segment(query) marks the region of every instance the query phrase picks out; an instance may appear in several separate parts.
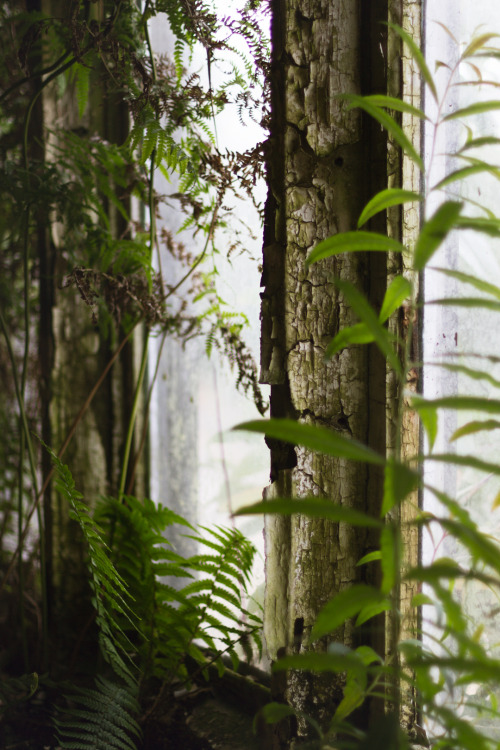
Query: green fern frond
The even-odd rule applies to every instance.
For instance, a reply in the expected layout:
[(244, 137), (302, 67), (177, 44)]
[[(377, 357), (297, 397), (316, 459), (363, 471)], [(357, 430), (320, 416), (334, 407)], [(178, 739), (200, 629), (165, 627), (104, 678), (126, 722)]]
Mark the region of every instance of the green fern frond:
[[(253, 641), (252, 633), (260, 624), (258, 616), (248, 617), (249, 628), (240, 625), (241, 616), (247, 617), (240, 597), (245, 593), (253, 560), (254, 548), (238, 530), (219, 527), (212, 529), (200, 527), (196, 530), (176, 514), (147, 500), (143, 502), (133, 497), (125, 497), (123, 504), (112, 498), (104, 498), (97, 509), (96, 518), (109, 534), (113, 533), (114, 562), (134, 599), (134, 608), (139, 617), (144, 638), (136, 646), (140, 661), (147, 670), (160, 678), (190, 680), (184, 664), (184, 657), (187, 653), (205, 670), (206, 662), (203, 647), (216, 654), (220, 649), (218, 642), (223, 644), (222, 651), (233, 650), (243, 637)], [(173, 523), (180, 523), (195, 533), (185, 535), (203, 546), (208, 547), (211, 552), (184, 558), (174, 550), (164, 537), (165, 528)], [(119, 624), (132, 639), (126, 619), (118, 618)], [(182, 584), (177, 588), (169, 584), (167, 579), (176, 579)]]
[(55, 488), (71, 506), (70, 515), (80, 526), (88, 547), (90, 577), (89, 581), (93, 594), (92, 601), (97, 613), (96, 620), (99, 630), (99, 640), (104, 657), (117, 673), (130, 684), (134, 684), (132, 665), (129, 654), (132, 644), (120, 622), (119, 617), (126, 623), (128, 628), (134, 631), (138, 630), (137, 618), (132, 608), (132, 598), (126, 583), (113, 564), (109, 556), (110, 550), (104, 541), (102, 529), (95, 520), (90, 517), (89, 509), (83, 502), (83, 495), (76, 490), (74, 480), (68, 466), (64, 465), (51, 449), (42, 442), (51, 457), (55, 473)]
[(180, 38), (177, 38), (174, 45), (174, 50), (173, 57), (174, 63), (177, 79), (177, 85), (179, 85), (181, 81), (183, 75), (184, 69), (183, 60), (183, 56), (185, 45), (184, 41)]
[(140, 709), (135, 693), (120, 684), (98, 677), (94, 688), (74, 688), (64, 697), (76, 707), (59, 710), (53, 720), (56, 730), (57, 738), (62, 750), (100, 750), (104, 747), (114, 750), (135, 750), (142, 734), (136, 718)]
[(19, 677), (11, 677), (3, 674), (0, 683), (0, 715), (12, 707), (30, 699), (35, 694), (38, 689), (39, 681), (38, 674), (35, 672), (23, 675)]

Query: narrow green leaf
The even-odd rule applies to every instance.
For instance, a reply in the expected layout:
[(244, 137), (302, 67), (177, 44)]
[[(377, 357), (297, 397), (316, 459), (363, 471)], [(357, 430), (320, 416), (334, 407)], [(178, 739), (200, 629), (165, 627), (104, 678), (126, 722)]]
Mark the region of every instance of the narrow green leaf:
[(461, 56), (461, 60), (465, 60), (467, 58), (472, 56), (479, 50), (485, 46), (491, 39), (498, 38), (500, 35), (496, 33), (491, 32), (487, 32), (475, 37), (473, 37), (471, 41), (464, 51)]
[(381, 513), (381, 517), (385, 517), (392, 508), (405, 500), (408, 495), (418, 487), (419, 479), (419, 475), (407, 466), (393, 459), (389, 459), (386, 464), (384, 479), (384, 493)]
[(423, 161), (412, 143), (406, 135), (403, 130), (389, 114), (383, 109), (374, 105), (365, 97), (353, 94), (348, 94), (338, 97), (349, 101), (349, 108), (359, 107), (381, 124), (384, 129), (389, 133), (407, 156), (414, 162), (423, 173), (424, 169)]
[(363, 565), (373, 561), (377, 561), (381, 559), (382, 554), (380, 550), (376, 550), (363, 556), (357, 563), (357, 567)]
[(451, 70), (451, 68), (448, 64), (441, 60), (436, 60), (435, 63), (435, 72), (436, 72), (441, 68), (446, 68), (447, 70)]
[(438, 426), (438, 417), (437, 408), (433, 403), (415, 396), (411, 403), (412, 408), (418, 411), (419, 416), (428, 438), (430, 450), (432, 450), (437, 436)]
[(362, 609), (369, 604), (379, 603), (385, 600), (385, 596), (377, 588), (361, 584), (355, 584), (350, 587), (342, 591), (331, 599), (320, 612), (311, 633), (311, 638), (313, 641), (333, 632), (339, 628), (345, 621), (359, 614)]
[(358, 323), (356, 325), (344, 328), (334, 337), (327, 347), (325, 353), (325, 359), (330, 359), (334, 354), (348, 346), (364, 344), (370, 343), (374, 341), (374, 337), (365, 323)]
[(443, 122), (454, 119), (463, 119), (469, 116), (481, 114), (488, 112), (495, 111), (500, 109), (500, 101), (496, 100), (491, 101), (480, 101), (462, 108), (456, 110), (443, 118)]
[(476, 309), (486, 309), (496, 311), (500, 311), (500, 300), (494, 300), (477, 297), (476, 298), (464, 297), (458, 297), (454, 298), (444, 298), (426, 301), (426, 305), (435, 305)]
[(453, 579), (463, 577), (465, 572), (457, 563), (449, 558), (444, 557), (437, 559), (427, 566), (420, 565), (412, 568), (405, 573), (405, 579), (410, 580), (417, 580), (423, 583), (434, 583), (438, 582), (443, 578)]
[(500, 220), (496, 218), (472, 217), (460, 216), (457, 221), (457, 226), (459, 229), (470, 230), (477, 232), (483, 233), (489, 236), (497, 238), (500, 237)]
[(464, 456), (452, 453), (448, 454), (432, 454), (427, 456), (421, 457), (421, 460), (428, 460), (460, 466), (464, 466), (478, 470), (486, 473), (490, 473), (500, 477), (500, 465), (496, 463), (481, 460), (474, 456)]
[(435, 603), (432, 598), (425, 594), (421, 593), (417, 593), (412, 597), (411, 606), (414, 607), (418, 607), (424, 605), (434, 605)]
[(237, 425), (234, 429), (260, 433), (272, 438), (297, 445), (303, 446), (317, 452), (357, 461), (382, 465), (386, 462), (383, 457), (356, 440), (345, 437), (339, 433), (319, 426), (300, 423), (294, 420), (286, 419), (274, 419), (270, 420), (256, 420)]
[(457, 50), (459, 46), (459, 42), (448, 27), (440, 21), (434, 20), (434, 23), (440, 26), (452, 40), (457, 48)]
[(500, 428), (500, 421), (494, 420), (488, 420), (484, 421), (472, 421), (463, 426), (455, 431), (449, 441), (454, 441), (461, 437), (472, 434), (484, 431), (491, 431)]
[(486, 136), (473, 139), (467, 140), (465, 144), (458, 150), (457, 155), (467, 150), (476, 148), (480, 148), (484, 146), (495, 145), (500, 145), (500, 138), (492, 136)]
[(390, 188), (381, 191), (374, 196), (365, 206), (358, 220), (357, 225), (358, 229), (376, 214), (390, 207), (403, 204), (409, 202), (422, 201), (424, 196), (414, 192), (397, 188)]
[(383, 323), (399, 308), (405, 299), (411, 296), (412, 290), (412, 285), (404, 276), (396, 276), (392, 281), (386, 291), (379, 317), (380, 322)]
[(357, 681), (352, 680), (344, 687), (344, 695), (335, 712), (334, 717), (334, 721), (339, 722), (347, 718), (352, 712), (363, 704), (366, 696), (366, 690), (361, 687)]
[(451, 516), (458, 519), (462, 524), (474, 529), (474, 525), (467, 510), (461, 506), (458, 502), (450, 497), (445, 493), (438, 489), (428, 484), (425, 484), (425, 489), (433, 493), (438, 501), (442, 503), (449, 512)]
[(340, 233), (320, 242), (311, 252), (306, 261), (307, 266), (324, 258), (340, 254), (345, 252), (378, 251), (385, 252), (389, 251), (400, 252), (404, 250), (403, 245), (398, 241), (394, 239), (378, 233), (361, 231), (355, 231)]
[[(449, 518), (440, 518), (439, 522), (445, 531), (460, 541), (460, 543), (468, 549), (475, 563), (484, 564), (488, 565), (498, 574), (500, 571), (500, 557), (498, 553), (498, 547), (497, 540), (478, 530), (474, 524), (469, 525), (464, 525), (459, 521)], [(481, 581), (485, 575), (485, 580), (491, 583), (491, 578), (479, 570), (474, 569), (472, 573), (474, 577)], [(494, 585), (498, 587), (498, 580)]]
[(425, 222), (416, 242), (414, 257), (414, 266), (415, 270), (422, 270), (454, 226), (462, 208), (463, 204), (455, 201), (445, 201), (436, 211), (430, 219)]
[(486, 164), (475, 164), (460, 168), (452, 172), (431, 188), (434, 190), (439, 190), (457, 181), (463, 180), (470, 176), (486, 172), (498, 179), (500, 179), (500, 169), (494, 165), (490, 165)]
[(364, 101), (377, 107), (381, 107), (409, 114), (417, 117), (421, 119), (429, 119), (422, 110), (401, 99), (380, 94), (376, 94), (374, 95), (369, 95), (364, 97)]
[(370, 620), (383, 612), (389, 611), (392, 607), (391, 599), (386, 599), (383, 601), (369, 604), (363, 607), (356, 620), (355, 625), (359, 626)]
[(429, 70), (422, 52), (412, 37), (403, 29), (399, 26), (393, 23), (388, 23), (388, 26), (394, 30), (401, 38), (408, 48), (412, 57), (415, 61), (419, 69), (424, 80), (429, 87), (434, 99), (438, 104), (438, 95), (434, 80)]
[(346, 651), (346, 653), (317, 653), (313, 652), (287, 656), (277, 660), (273, 665), (273, 672), (291, 669), (304, 670), (320, 673), (326, 672), (339, 673), (350, 671), (356, 672), (361, 675), (365, 673), (365, 668), (361, 660), (357, 657), (355, 653)]
[[(342, 329), (329, 344), (325, 352), (325, 358), (329, 359), (337, 352), (348, 346), (371, 343), (376, 339), (368, 327), (366, 323), (362, 322), (355, 325)], [(386, 292), (379, 316), (380, 323), (384, 323), (399, 307), (406, 298), (411, 295), (412, 288), (410, 282), (402, 276), (396, 276), (391, 283)]]
[(355, 653), (360, 657), (362, 661), (365, 666), (369, 666), (374, 663), (383, 664), (383, 659), (374, 649), (369, 646), (362, 645), (355, 649)]
[(267, 514), (279, 514), (287, 516), (297, 513), (310, 517), (323, 518), (336, 522), (341, 522), (360, 527), (382, 528), (383, 524), (380, 520), (351, 508), (339, 505), (330, 501), (311, 497), (306, 499), (278, 498), (264, 501), (242, 508), (235, 512), (235, 516)]
[(477, 411), (495, 414), (500, 414), (500, 400), (490, 399), (484, 397), (455, 395), (457, 396), (447, 396), (431, 400), (427, 399), (426, 400), (414, 397), (412, 400), (412, 406), (420, 413), (421, 409), (431, 408), (435, 409), (439, 408), (443, 408), (455, 410), (466, 410)]
[(273, 724), (278, 722), (285, 718), (295, 715), (295, 710), (291, 707), (285, 704), (272, 702), (262, 707), (259, 714), (268, 724)]
[[(476, 80), (471, 80), (459, 81), (452, 85), (456, 87), (465, 87), (469, 86), (473, 87), (477, 87), (480, 82), (480, 86), (491, 86), (496, 88), (500, 88), (500, 83), (496, 81), (483, 79), (479, 80), (475, 79)], [(484, 56), (480, 55), (478, 56)]]
[(338, 279), (335, 283), (349, 303), (358, 317), (364, 322), (372, 334), (376, 343), (395, 372), (401, 374), (401, 363), (391, 343), (391, 336), (385, 327), (381, 324), (377, 315), (362, 293), (358, 290), (349, 282)]
[(500, 287), (497, 286), (483, 280), (475, 276), (461, 272), (456, 270), (439, 267), (430, 267), (435, 271), (456, 279), (461, 282), (469, 284), (480, 291), (490, 294), (500, 300)]

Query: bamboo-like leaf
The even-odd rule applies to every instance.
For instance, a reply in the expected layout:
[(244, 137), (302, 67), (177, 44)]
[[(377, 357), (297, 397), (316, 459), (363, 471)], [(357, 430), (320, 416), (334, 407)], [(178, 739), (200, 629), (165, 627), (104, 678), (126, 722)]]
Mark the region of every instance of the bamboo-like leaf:
[(267, 723), (272, 724), (290, 716), (295, 716), (295, 711), (292, 707), (282, 703), (271, 702), (266, 705), (260, 710), (259, 714)]
[(500, 287), (470, 274), (468, 274), (452, 269), (448, 269), (440, 267), (430, 267), (434, 270), (462, 282), (469, 284), (480, 291), (484, 292), (493, 296), (500, 300)]
[(366, 697), (366, 690), (355, 680), (350, 680), (344, 689), (344, 695), (335, 712), (334, 717), (335, 722), (343, 721), (345, 719), (356, 709), (362, 705)]
[(415, 61), (419, 69), (424, 80), (429, 87), (434, 99), (438, 104), (438, 95), (434, 80), (426, 63), (423, 53), (412, 37), (403, 29), (399, 26), (393, 23), (388, 23), (389, 27), (393, 29), (401, 38), (408, 48), (412, 57)]
[(333, 355), (347, 346), (365, 344), (370, 343), (374, 341), (374, 337), (365, 323), (359, 323), (352, 326), (344, 328), (334, 337), (325, 350), (325, 359), (330, 359)]
[(422, 270), (449, 233), (454, 227), (463, 205), (461, 202), (451, 201), (447, 201), (440, 206), (429, 220), (425, 222), (416, 243), (414, 255), (414, 266), (415, 270)]
[[(342, 329), (329, 344), (325, 352), (325, 358), (329, 359), (337, 352), (348, 346), (371, 343), (376, 339), (368, 327), (366, 323), (362, 322), (355, 325)], [(411, 293), (412, 288), (410, 282), (401, 276), (396, 276), (386, 291), (379, 317), (380, 323), (384, 323)]]
[(416, 593), (412, 598), (411, 607), (419, 607), (425, 605), (434, 605), (435, 603), (433, 599), (429, 596), (425, 594), (421, 593)]
[(469, 410), (489, 413), (494, 414), (500, 414), (500, 400), (492, 399), (477, 396), (473, 396), (451, 395), (453, 396), (446, 396), (434, 399), (423, 399), (415, 397), (412, 400), (413, 407), (420, 413), (421, 410), (430, 408), (434, 409), (441, 408), (451, 409), (455, 411)]
[(405, 579), (410, 580), (417, 580), (423, 583), (432, 583), (440, 581), (440, 579), (445, 578), (451, 579), (467, 577), (468, 571), (464, 569), (455, 561), (447, 557), (443, 557), (435, 560), (428, 566), (419, 565), (407, 571), (405, 575)]
[(500, 220), (496, 218), (472, 217), (460, 216), (457, 221), (457, 226), (459, 229), (470, 230), (477, 232), (483, 233), (496, 238), (500, 237)]
[(457, 154), (461, 154), (463, 152), (470, 149), (479, 148), (490, 145), (500, 145), (500, 138), (493, 136), (482, 136), (484, 137), (474, 138), (468, 139), (464, 145), (457, 151)]
[(351, 652), (346, 649), (346, 653), (318, 653), (312, 652), (286, 656), (276, 661), (273, 665), (273, 672), (291, 669), (304, 670), (319, 673), (327, 672), (338, 673), (349, 671), (363, 675), (365, 672), (365, 667), (355, 652)]
[(381, 516), (385, 517), (392, 508), (405, 500), (409, 494), (417, 488), (419, 481), (419, 475), (407, 466), (393, 459), (389, 459), (385, 466), (384, 485), (384, 493), (381, 512)]
[(380, 520), (351, 508), (339, 505), (331, 501), (311, 497), (306, 499), (278, 498), (259, 502), (242, 508), (235, 512), (235, 516), (267, 514), (278, 514), (287, 516), (298, 513), (309, 517), (324, 518), (331, 521), (347, 523), (352, 526), (372, 528), (382, 528), (383, 524)]
[(357, 627), (361, 625), (380, 614), (391, 610), (393, 605), (390, 599), (387, 598), (379, 602), (369, 604), (363, 607), (358, 616), (355, 623)]
[(452, 172), (432, 187), (432, 190), (439, 190), (457, 181), (460, 181), (467, 178), (467, 177), (486, 172), (500, 180), (500, 169), (493, 165), (485, 163), (483, 164), (475, 164), (457, 169)]
[[(479, 81), (475, 80), (471, 80), (467, 81), (459, 81), (452, 85), (457, 87), (478, 86)], [(497, 81), (481, 79), (480, 84), (482, 86), (491, 86), (496, 88), (500, 88), (500, 83)]]
[(415, 116), (421, 119), (429, 119), (424, 112), (420, 109), (401, 99), (381, 94), (376, 94), (374, 95), (369, 95), (364, 97), (364, 101), (375, 106), (397, 111)]
[(372, 104), (368, 98), (353, 94), (346, 94), (338, 97), (349, 101), (349, 108), (361, 108), (382, 125), (382, 126), (393, 138), (407, 156), (412, 159), (422, 172), (424, 171), (423, 161), (412, 143), (398, 124), (385, 110)]
[(341, 280), (336, 280), (336, 284), (347, 300), (357, 315), (366, 325), (372, 334), (376, 343), (395, 372), (401, 374), (401, 363), (391, 343), (391, 336), (387, 330), (380, 322), (378, 317), (373, 309), (364, 296), (349, 282)]
[[(498, 553), (498, 547), (497, 540), (478, 530), (474, 524), (468, 525), (464, 525), (460, 522), (451, 518), (441, 518), (439, 521), (443, 529), (460, 541), (469, 551), (474, 561), (491, 567), (497, 574), (500, 573), (500, 557)], [(474, 570), (474, 576), (478, 577), (482, 575), (481, 571)]]
[(393, 206), (403, 204), (409, 202), (422, 201), (423, 197), (421, 194), (411, 191), (398, 188), (390, 188), (381, 191), (374, 196), (365, 206), (358, 220), (357, 225), (358, 229), (376, 214)]
[(449, 441), (455, 441), (461, 437), (480, 432), (496, 430), (500, 428), (500, 421), (494, 420), (488, 420), (484, 421), (472, 421), (463, 426), (455, 431)]
[(443, 23), (439, 21), (435, 20), (433, 22), (441, 27), (451, 39), (454, 43), (457, 50), (459, 46), (459, 42), (448, 27)]
[(426, 301), (426, 305), (434, 305), (459, 307), (475, 309), (486, 309), (496, 311), (500, 311), (500, 301), (482, 298), (458, 297), (454, 298), (444, 298)]
[(364, 607), (370, 604), (376, 604), (385, 601), (385, 597), (379, 589), (365, 584), (355, 584), (350, 587), (340, 592), (330, 600), (320, 612), (311, 632), (311, 638), (313, 641), (333, 632), (339, 628), (345, 621), (359, 614)]
[(435, 63), (435, 72), (436, 72), (441, 68), (446, 68), (447, 70), (451, 70), (451, 69), (450, 65), (441, 60), (436, 60)]
[(398, 241), (394, 239), (378, 233), (361, 231), (355, 231), (353, 232), (343, 232), (321, 241), (311, 252), (306, 261), (306, 266), (311, 264), (325, 258), (347, 252), (357, 252), (376, 251), (385, 252), (389, 251), (400, 252), (404, 250), (403, 245)]
[(429, 443), (430, 450), (432, 451), (437, 435), (438, 427), (438, 418), (437, 407), (431, 402), (414, 396), (411, 403), (412, 408), (418, 411), (421, 422), (426, 432)]
[(485, 46), (491, 39), (498, 38), (500, 35), (496, 33), (491, 32), (487, 32), (473, 38), (464, 51), (461, 56), (461, 60), (464, 60), (469, 57), (473, 56), (476, 52)]
[(470, 81), (458, 82), (457, 86), (461, 83), (469, 84), (478, 85), (478, 83), (483, 83), (482, 75), (480, 70), (477, 65), (467, 60), (466, 64), (472, 69), (476, 76), (476, 80)]
[(357, 562), (357, 566), (363, 565), (373, 561), (377, 561), (381, 560), (382, 554), (380, 550), (376, 550), (365, 555)]
[(452, 453), (448, 453), (446, 454), (432, 454), (427, 456), (421, 457), (421, 460), (427, 460), (439, 462), (476, 469), (485, 473), (490, 473), (500, 477), (500, 465), (496, 463), (485, 461), (474, 456), (464, 456)]
[(488, 112), (496, 111), (500, 109), (500, 101), (496, 100), (491, 101), (479, 101), (465, 107), (458, 109), (444, 117), (442, 121), (448, 121), (454, 119), (458, 119), (462, 120), (466, 117), (481, 114)]
[(380, 323), (383, 323), (399, 308), (405, 299), (411, 296), (412, 290), (412, 284), (403, 276), (395, 276), (386, 291), (379, 316)]
[(356, 648), (355, 652), (360, 658), (365, 666), (369, 666), (374, 663), (383, 664), (384, 660), (374, 649), (369, 646), (362, 645)]
[(273, 419), (269, 420), (256, 420), (237, 425), (234, 429), (260, 433), (272, 438), (297, 445), (301, 445), (314, 451), (351, 460), (381, 465), (385, 464), (385, 459), (374, 451), (356, 440), (348, 438), (337, 432), (319, 426), (301, 423), (288, 419)]

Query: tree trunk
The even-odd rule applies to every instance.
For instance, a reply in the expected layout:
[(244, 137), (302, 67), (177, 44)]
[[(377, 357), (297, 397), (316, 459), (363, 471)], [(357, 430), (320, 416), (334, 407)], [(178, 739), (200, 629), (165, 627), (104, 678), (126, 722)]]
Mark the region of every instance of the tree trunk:
[[(271, 415), (326, 426), (365, 443), (385, 455), (388, 441), (386, 424), (387, 386), (385, 361), (375, 346), (346, 348), (325, 363), (324, 355), (327, 344), (339, 330), (356, 322), (333, 280), (346, 279), (362, 290), (376, 309), (380, 309), (389, 271), (395, 271), (385, 253), (346, 254), (305, 267), (306, 255), (318, 242), (338, 232), (354, 229), (363, 204), (376, 192), (388, 185), (387, 137), (379, 126), (356, 110), (348, 110), (339, 93), (387, 93), (387, 22), (391, 8), (386, 0), (361, 0), (349, 4), (338, 0), (275, 0), (273, 4), (272, 39), (272, 120), (268, 159), (269, 192), (264, 233), (262, 381), (271, 384)], [(265, 637), (271, 660), (282, 654), (326, 649), (326, 642), (310, 643), (310, 632), (320, 608), (337, 593), (362, 579), (376, 585), (380, 572), (372, 566), (357, 567), (358, 559), (379, 546), (376, 534), (344, 525), (295, 515), (290, 519), (266, 518), (266, 566)], [(265, 496), (324, 496), (334, 502), (379, 516), (383, 489), (382, 470), (270, 442), (272, 483)], [(342, 695), (342, 677), (291, 671), (275, 690), (296, 709), (315, 718), (325, 727)], [(351, 647), (360, 645), (359, 638), (385, 656), (386, 646), (384, 616), (379, 616), (359, 636), (348, 621), (333, 638)], [(358, 727), (367, 727), (384, 710), (380, 701), (372, 701), (355, 717)], [(370, 226), (376, 231), (387, 231), (383, 213)], [(299, 718), (297, 736), (308, 737), (309, 728)], [(275, 747), (288, 747), (289, 737), (276, 737)]]

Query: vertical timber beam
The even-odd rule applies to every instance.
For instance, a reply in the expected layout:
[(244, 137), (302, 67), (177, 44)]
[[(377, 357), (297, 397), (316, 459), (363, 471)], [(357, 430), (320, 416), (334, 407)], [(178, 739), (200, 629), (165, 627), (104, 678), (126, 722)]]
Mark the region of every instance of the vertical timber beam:
[[(319, 241), (337, 233), (354, 229), (362, 206), (372, 193), (387, 185), (387, 142), (379, 128), (355, 110), (348, 110), (339, 93), (386, 93), (386, 42), (387, 0), (347, 2), (340, 0), (273, 0), (272, 119), (268, 160), (269, 194), (264, 241), (262, 380), (271, 384), (271, 415), (293, 417), (305, 423), (321, 425), (358, 439), (385, 454), (386, 363), (374, 348), (356, 347), (339, 352), (328, 362), (323, 358), (327, 344), (338, 331), (356, 321), (335, 284), (336, 279), (348, 280), (362, 290), (376, 307), (380, 305), (387, 282), (386, 257), (370, 258), (360, 253), (330, 258), (305, 269), (307, 254)], [(320, 608), (334, 595), (361, 579), (360, 556), (378, 546), (378, 541), (363, 530), (295, 515), (291, 520), (266, 519), (266, 558), (267, 568), (265, 634), (270, 657), (326, 648), (326, 641), (310, 643), (310, 632)], [(264, 495), (323, 496), (338, 504), (378, 514), (382, 495), (383, 476), (357, 464), (271, 443), (271, 486)], [(342, 678), (291, 671), (282, 686), (283, 696), (293, 707), (326, 724), (342, 696)], [(385, 647), (383, 617), (378, 627), (366, 632), (366, 641), (382, 653)], [(334, 636), (334, 640), (356, 646), (352, 624), (347, 622)], [(360, 725), (368, 726), (373, 705), (358, 717)], [(307, 737), (308, 728), (299, 721), (298, 736)], [(287, 740), (277, 736), (274, 747), (286, 747)]]
[[(399, 445), (397, 434), (397, 407), (400, 396), (399, 387), (393, 373), (387, 372), (387, 417), (388, 453), (393, 455), (399, 452), (402, 460), (410, 460), (419, 453), (420, 428), (417, 414), (409, 408), (409, 397), (405, 396)], [(402, 98), (415, 107), (423, 109), (422, 83), (418, 68), (396, 34), (390, 34), (388, 50), (388, 95)], [(413, 597), (418, 591), (416, 582), (401, 580), (399, 601), (400, 621), (396, 628), (387, 614), (386, 631), (387, 636), (386, 649), (389, 658), (397, 659), (395, 639), (416, 638), (419, 630), (419, 611), (411, 605)], [(414, 522), (419, 511), (419, 498), (416, 489), (397, 510), (397, 518), (402, 529), (403, 553), (403, 573), (418, 564), (420, 552), (419, 528)], [(387, 219), (388, 233), (403, 242), (406, 247), (414, 246), (421, 222), (421, 203), (405, 204), (404, 212), (400, 207), (389, 209)], [(394, 143), (389, 142), (388, 175), (388, 187), (399, 187), (419, 193), (421, 189), (421, 175), (415, 163), (403, 155)], [(418, 46), (422, 49), (423, 0), (389, 0), (389, 20), (401, 27), (411, 36)], [(406, 309), (401, 317), (390, 321), (391, 330), (409, 346), (409, 358), (416, 363), (420, 361), (420, 321), (416, 319), (410, 321)], [(417, 698), (411, 685), (411, 673), (406, 688), (402, 690), (400, 713), (401, 724), (412, 738), (418, 734)], [(411, 259), (405, 255), (396, 257), (389, 256), (389, 278), (401, 273), (412, 282), (416, 299), (419, 295), (419, 278), (411, 269)], [(418, 153), (422, 152), (422, 127), (419, 119), (405, 113), (401, 116), (401, 126)], [(405, 390), (410, 394), (420, 391), (419, 368), (410, 368)], [(411, 330), (411, 341), (407, 342), (409, 326)]]

